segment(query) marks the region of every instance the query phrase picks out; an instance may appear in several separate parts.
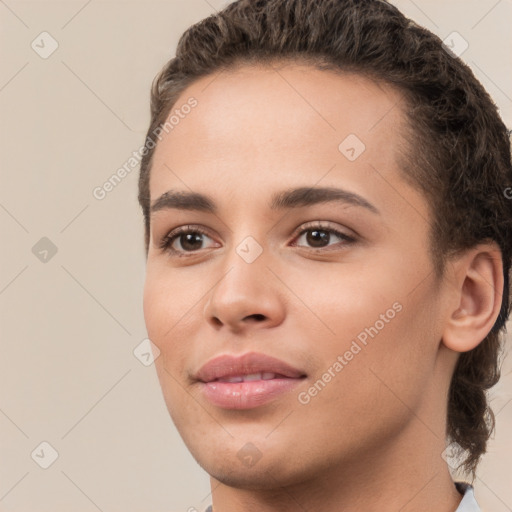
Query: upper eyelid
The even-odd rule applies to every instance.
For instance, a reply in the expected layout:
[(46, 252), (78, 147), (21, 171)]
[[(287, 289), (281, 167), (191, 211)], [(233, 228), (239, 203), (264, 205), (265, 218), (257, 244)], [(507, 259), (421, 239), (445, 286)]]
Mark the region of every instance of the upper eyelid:
[[(353, 233), (355, 232), (347, 227), (341, 228), (333, 226), (327, 221), (320, 221), (316, 220), (303, 223), (296, 228), (293, 232), (293, 236), (295, 236), (302, 233), (303, 231), (316, 228), (324, 230), (341, 231), (341, 232), (345, 229)], [(211, 237), (210, 234), (211, 230), (200, 225), (192, 224), (186, 224), (172, 229), (163, 235), (162, 239), (173, 237), (183, 233), (196, 231)], [(345, 236), (353, 236), (348, 234)]]
[[(328, 224), (323, 224), (317, 221), (315, 224), (309, 225), (301, 225), (294, 233), (294, 239), (295, 239), (302, 235), (304, 232), (312, 230), (316, 228), (321, 231), (325, 231), (333, 233), (337, 236), (345, 240), (346, 243), (354, 242), (358, 239), (358, 235), (349, 230), (352, 233), (345, 233), (344, 230), (336, 227), (333, 227)], [(321, 248), (318, 249), (321, 250)]]
[[(199, 225), (189, 224), (179, 226), (171, 230), (166, 234), (162, 238), (158, 245), (161, 249), (166, 250), (174, 243), (179, 236), (188, 232), (196, 232), (207, 236), (213, 240), (215, 238), (210, 235), (210, 230)], [(359, 235), (344, 233), (342, 228), (335, 227), (330, 225), (329, 221), (324, 221), (316, 220), (303, 223), (295, 229), (292, 236), (295, 239), (306, 231), (311, 230), (316, 228), (320, 230), (335, 232), (340, 232), (336, 236), (342, 235), (348, 239), (350, 239), (345, 241), (355, 240)], [(178, 250), (175, 252), (180, 252), (187, 253), (187, 251), (182, 251)], [(189, 251), (189, 254), (194, 254), (194, 251)], [(352, 234), (354, 232), (350, 230)]]

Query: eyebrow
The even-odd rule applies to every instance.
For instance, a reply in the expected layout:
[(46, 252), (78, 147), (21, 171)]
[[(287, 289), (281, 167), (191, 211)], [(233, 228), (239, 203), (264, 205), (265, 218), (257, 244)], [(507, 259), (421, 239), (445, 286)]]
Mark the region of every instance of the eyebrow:
[[(274, 194), (270, 202), (270, 210), (279, 210), (297, 208), (331, 202), (337, 202), (362, 207), (375, 214), (381, 214), (377, 208), (360, 195), (343, 189), (330, 187), (299, 187), (285, 190)], [(154, 201), (151, 207), (151, 213), (166, 209), (178, 209), (216, 214), (218, 210), (214, 200), (209, 196), (196, 192), (169, 190)]]

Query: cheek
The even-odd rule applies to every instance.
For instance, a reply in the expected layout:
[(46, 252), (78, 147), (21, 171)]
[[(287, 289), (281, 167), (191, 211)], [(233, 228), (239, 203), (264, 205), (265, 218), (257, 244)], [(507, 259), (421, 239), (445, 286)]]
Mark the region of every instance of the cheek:
[(184, 276), (179, 275), (158, 262), (148, 264), (143, 294), (143, 304), (144, 318), (150, 339), (161, 349), (160, 344), (172, 342), (173, 334), (179, 331), (186, 323), (189, 316), (195, 312), (194, 307), (201, 296), (200, 284), (194, 284), (197, 279), (192, 276), (191, 280)]
[(180, 333), (187, 321), (187, 316), (191, 311), (195, 302), (192, 297), (186, 297), (193, 294), (188, 287), (178, 283), (172, 277), (169, 272), (157, 272), (155, 268), (148, 268), (143, 294), (143, 312), (148, 336), (160, 351), (160, 355), (154, 363), (163, 389), (165, 394), (175, 387), (176, 379), (182, 380), (185, 376), (181, 375), (185, 367), (186, 343), (180, 342)]
[(386, 300), (372, 310), (372, 314), (357, 335), (348, 342), (344, 340), (345, 349), (349, 350), (352, 342), (362, 348), (346, 366), (344, 387), (351, 390), (348, 407), (354, 407), (353, 412), (360, 411), (362, 415), (361, 429), (367, 420), (377, 420), (398, 427), (404, 420), (420, 409), (424, 395), (428, 391), (435, 368), (438, 343), (435, 332), (436, 314), (428, 293), (420, 293), (418, 289), (415, 293), (408, 295), (396, 295), (398, 299), (392, 305)]
[[(319, 378), (342, 357), (341, 366), (330, 370), (340, 377), (331, 380), (334, 384), (324, 396), (329, 401), (356, 404), (355, 409), (371, 404), (369, 412), (388, 407), (390, 402), (401, 403), (393, 395), (394, 391), (407, 403), (415, 403), (419, 398), (419, 391), (426, 383), (433, 370), (437, 345), (435, 333), (436, 313), (434, 306), (435, 292), (428, 287), (428, 283), (418, 286), (418, 277), (411, 264), (407, 266), (379, 258), (379, 265), (341, 267), (335, 272), (329, 269), (315, 274), (316, 281), (306, 296), (307, 284), (305, 280), (296, 283), (297, 294), (307, 297), (307, 304), (317, 317), (302, 315), (302, 330), (319, 341), (314, 346), (315, 353), (323, 362), (316, 370), (315, 378)], [(310, 321), (319, 326), (313, 330)], [(374, 396), (380, 396), (379, 400), (374, 401)]]
[[(420, 409), (422, 397), (430, 376), (429, 361), (425, 362), (418, 345), (421, 340), (410, 337), (411, 329), (409, 323), (414, 317), (412, 311), (407, 312), (405, 304), (403, 309), (384, 325), (369, 320), (359, 333), (365, 336), (339, 337), (338, 343), (323, 352), (324, 363), (311, 380), (310, 387), (301, 398), (310, 400), (297, 409), (301, 414), (301, 428), (313, 431), (318, 429), (317, 423), (321, 417), (323, 432), (338, 436), (335, 445), (356, 450), (364, 448), (370, 450), (376, 447), (414, 418), (414, 413)], [(341, 318), (338, 326), (343, 327)]]
[(299, 300), (293, 300), (290, 315), (298, 322), (303, 324), (303, 329), (313, 335), (322, 335), (322, 347), (317, 348), (342, 350), (345, 345), (350, 345), (350, 341), (361, 333), (363, 339), (365, 329), (379, 322), (378, 327), (382, 328), (380, 316), (388, 311), (388, 317), (393, 318), (398, 314), (393, 307), (398, 297), (396, 280), (389, 277), (389, 273), (384, 273), (381, 266), (373, 268), (366, 263), (352, 262), (348, 264), (327, 264), (294, 276), (287, 276), (287, 281), (293, 283), (293, 292)]
[[(178, 334), (184, 320), (186, 318), (182, 293), (178, 293), (175, 281), (166, 272), (156, 272), (155, 268), (148, 267), (143, 295), (143, 306), (144, 316), (148, 337), (160, 349), (160, 354), (154, 363), (155, 368), (166, 405), (169, 413), (174, 423), (180, 423), (180, 417), (179, 412), (185, 409), (190, 397), (184, 393), (182, 382), (187, 377), (183, 374), (185, 367), (185, 344), (179, 342)], [(187, 289), (179, 286), (179, 291)]]

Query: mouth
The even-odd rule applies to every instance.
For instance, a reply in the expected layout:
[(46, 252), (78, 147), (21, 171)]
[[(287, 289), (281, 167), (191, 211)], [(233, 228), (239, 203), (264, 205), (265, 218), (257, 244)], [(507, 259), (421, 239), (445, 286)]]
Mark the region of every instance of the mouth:
[(263, 380), (282, 379), (291, 378), (284, 375), (279, 374), (271, 372), (259, 372), (245, 375), (238, 375), (226, 377), (219, 378), (209, 382), (226, 382), (231, 383), (250, 382)]
[(202, 366), (194, 376), (197, 381), (206, 382), (210, 382), (222, 379), (228, 379), (232, 378), (246, 380), (270, 380), (277, 377), (282, 378), (292, 378), (296, 379), (305, 376), (305, 372), (298, 369), (286, 362), (268, 355), (254, 352), (250, 352), (242, 355), (223, 354), (212, 359)]
[(211, 360), (203, 366), (195, 376), (201, 388), (203, 395), (211, 404), (224, 409), (251, 409), (258, 407), (282, 397), (302, 382), (307, 376), (304, 372), (281, 360), (263, 354), (253, 353), (248, 353), (241, 356), (222, 355)]

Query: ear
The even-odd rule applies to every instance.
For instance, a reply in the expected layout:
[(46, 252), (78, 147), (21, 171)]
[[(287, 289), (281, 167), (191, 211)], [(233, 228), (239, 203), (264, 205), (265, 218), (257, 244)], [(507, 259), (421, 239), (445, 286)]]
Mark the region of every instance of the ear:
[(499, 314), (502, 302), (504, 283), (502, 255), (498, 245), (494, 243), (476, 245), (451, 263), (454, 273), (454, 282), (452, 309), (445, 327), (442, 340), (445, 346), (456, 352), (465, 352), (473, 349), (486, 337), (492, 328)]

